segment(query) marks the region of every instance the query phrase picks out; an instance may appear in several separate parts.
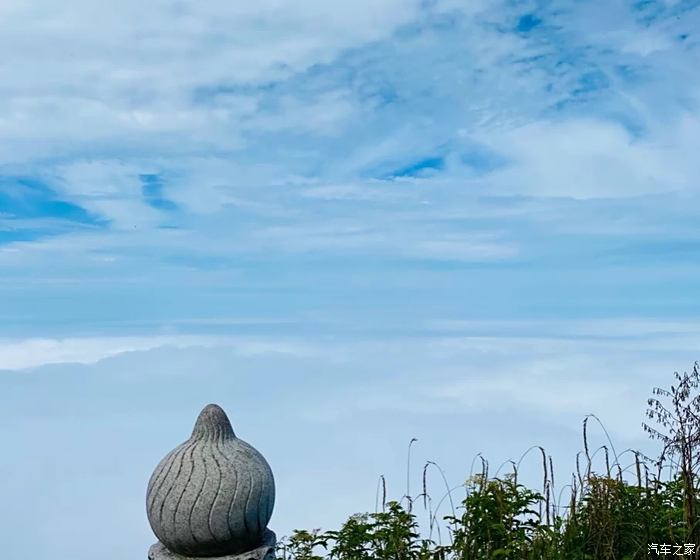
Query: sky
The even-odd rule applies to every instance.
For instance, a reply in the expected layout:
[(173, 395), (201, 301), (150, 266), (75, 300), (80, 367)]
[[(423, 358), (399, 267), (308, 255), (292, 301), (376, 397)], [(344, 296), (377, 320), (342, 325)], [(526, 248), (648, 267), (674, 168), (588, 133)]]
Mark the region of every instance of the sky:
[[(4, 557), (10, 560), (92, 559), (140, 558), (155, 540), (145, 516), (145, 486), (159, 459), (188, 437), (199, 410), (212, 401), (227, 410), (237, 434), (265, 454), (276, 478), (278, 496), (270, 526), (280, 537), (297, 528), (334, 529), (353, 512), (375, 511), (378, 476), (385, 475), (389, 498), (418, 493), (425, 461), (439, 463), (450, 485), (464, 483), (481, 452), (493, 471), (539, 444), (554, 458), (556, 490), (566, 491), (587, 413), (601, 420), (590, 424), (591, 444), (655, 450), (640, 428), (650, 391), (700, 359), (700, 182), (700, 1), (564, 2), (419, 0), (265, 0), (245, 2), (2, 0), (0, 10), (0, 430), (6, 451), (0, 459), (0, 520)], [(522, 461), (524, 479), (541, 484), (540, 458), (531, 452)], [(433, 468), (427, 483), (437, 503), (445, 484)]]

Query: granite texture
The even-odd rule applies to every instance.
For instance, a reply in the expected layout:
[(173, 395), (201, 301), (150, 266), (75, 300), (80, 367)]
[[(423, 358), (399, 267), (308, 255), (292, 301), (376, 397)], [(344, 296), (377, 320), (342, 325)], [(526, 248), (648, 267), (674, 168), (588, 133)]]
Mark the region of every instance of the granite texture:
[(158, 560), (188, 558), (216, 557), (248, 559), (262, 560), (266, 556), (257, 557), (261, 549), (274, 548), (274, 533), (266, 530), (274, 506), (275, 490), (273, 475), (264, 457), (250, 445), (236, 436), (226, 414), (219, 406), (210, 404), (203, 409), (197, 420), (191, 437), (168, 454), (156, 468), (149, 482), (146, 499), (148, 519), (153, 530), (163, 547), (155, 544), (148, 556)]
[[(268, 529), (263, 536), (263, 544), (259, 547), (248, 552), (237, 554), (209, 558), (208, 560), (275, 560), (276, 535)], [(201, 557), (184, 556), (173, 552), (167, 549), (162, 543), (158, 542), (151, 547), (148, 554), (148, 560), (200, 560)]]

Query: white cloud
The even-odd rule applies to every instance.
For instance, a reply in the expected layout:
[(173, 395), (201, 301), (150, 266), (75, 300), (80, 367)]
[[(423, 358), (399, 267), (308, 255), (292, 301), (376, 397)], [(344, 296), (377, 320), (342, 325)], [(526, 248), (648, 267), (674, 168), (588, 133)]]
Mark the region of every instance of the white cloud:
[(456, 233), (398, 221), (393, 225), (382, 224), (380, 215), (374, 219), (352, 222), (317, 223), (312, 225), (276, 226), (252, 232), (251, 238), (245, 249), (256, 251), (278, 251), (296, 253), (357, 253), (390, 257), (464, 261), (471, 262), (497, 261), (511, 259), (518, 255), (517, 243), (491, 232), (472, 232)]
[(350, 119), (360, 117), (358, 108), (355, 101), (347, 91), (338, 90), (322, 93), (312, 101), (290, 96), (280, 96), (276, 101), (278, 107), (275, 111), (268, 113), (263, 113), (253, 118), (250, 125), (257, 132), (273, 133), (281, 131), (290, 131), (297, 135), (311, 132), (322, 136), (340, 136)]
[(529, 336), (535, 331), (541, 334), (568, 338), (587, 337), (613, 337), (617, 341), (622, 338), (649, 337), (656, 338), (666, 335), (683, 336), (696, 334), (700, 329), (700, 324), (693, 320), (670, 320), (637, 318), (633, 317), (623, 318), (611, 318), (602, 319), (558, 320), (489, 320), (441, 320), (428, 323), (427, 328), (444, 333), (462, 334), (464, 335), (480, 331), (492, 333), (497, 333), (501, 336)]
[[(641, 440), (640, 426), (646, 402), (654, 386), (665, 386), (672, 381), (672, 372), (690, 369), (695, 358), (689, 349), (700, 343), (697, 334), (690, 341), (682, 332), (619, 340), (614, 329), (599, 331), (595, 340), (562, 334), (555, 339), (536, 334), (539, 329), (531, 326), (531, 334), (527, 336), (494, 335), (490, 336), (468, 335), (452, 338), (416, 339), (402, 343), (402, 357), (398, 358), (387, 343), (383, 357), (378, 344), (371, 352), (367, 346), (356, 352), (381, 362), (383, 374), (362, 391), (314, 407), (309, 413), (314, 418), (328, 417), (347, 418), (361, 410), (364, 414), (396, 413), (427, 418), (437, 415), (487, 415), (505, 422), (517, 415), (521, 419), (548, 421), (552, 428), (574, 430), (586, 414), (597, 414), (615, 440)], [(635, 321), (625, 321), (631, 331), (636, 331)], [(575, 330), (576, 321), (568, 326)], [(552, 324), (544, 329), (557, 329)]]
[[(81, 364), (94, 364), (106, 359), (127, 353), (142, 352), (165, 348), (174, 349), (197, 348), (227, 348), (234, 351), (236, 355), (246, 357), (270, 354), (283, 354), (292, 357), (301, 357), (322, 354), (317, 345), (299, 340), (262, 338), (250, 336), (169, 334), (165, 335), (72, 337), (62, 338), (0, 339), (0, 370), (21, 370), (35, 368), (50, 364), (74, 363)], [(278, 324), (270, 321), (232, 319), (225, 321), (204, 321), (206, 327), (225, 325), (229, 327), (241, 324), (248, 326), (258, 324), (265, 325)], [(197, 321), (188, 321), (187, 325), (192, 326)]]
[[(394, 0), (333, 5), (313, 0), (295, 3), (274, 0), (248, 5), (217, 2), (205, 6), (161, 1), (146, 5), (133, 1), (97, 4), (80, 0), (59, 6), (49, 2), (4, 2), (0, 28), (0, 51), (12, 53), (0, 70), (0, 100), (5, 108), (2, 119), (2, 163), (11, 164), (88, 150), (94, 142), (118, 151), (127, 148), (176, 151), (185, 143), (231, 150), (240, 146), (236, 120), (255, 111), (258, 102), (253, 96), (227, 94), (199, 105), (195, 100), (199, 90), (218, 91), (230, 87), (285, 79), (312, 66), (332, 61), (341, 51), (389, 36), (396, 28), (417, 16), (419, 3)], [(319, 113), (309, 116), (311, 127), (326, 129), (333, 124)], [(328, 103), (318, 108), (328, 110)]]
[(635, 139), (620, 125), (599, 120), (582, 119), (559, 122), (538, 122), (505, 132), (482, 137), (482, 141), (505, 155), (512, 163), (504, 169), (496, 172), (484, 180), (486, 189), (509, 194), (524, 194), (541, 197), (614, 198), (645, 195), (664, 192), (697, 190), (700, 170), (697, 159), (688, 157), (692, 148), (700, 142), (700, 128), (696, 117), (686, 116), (676, 126), (674, 134), (668, 133), (663, 138), (649, 139)]
[(33, 368), (48, 364), (67, 363), (92, 364), (109, 357), (129, 352), (144, 351), (164, 346), (182, 347), (184, 346), (213, 344), (211, 337), (184, 336), (162, 336), (132, 337), (105, 337), (83, 338), (49, 339), (0, 340), (0, 370), (15, 370)]
[(108, 161), (101, 160), (70, 163), (56, 169), (57, 180), (52, 181), (54, 187), (61, 191), (65, 198), (97, 216), (110, 220), (112, 228), (120, 230), (141, 227), (151, 228), (159, 222), (161, 217), (155, 209), (147, 205), (142, 194), (142, 183), (139, 174), (148, 172), (148, 168), (139, 168), (134, 165), (118, 161)]
[[(391, 0), (329, 8), (316, 0), (294, 5), (278, 0), (255, 6), (190, 6), (156, 3), (144, 8), (132, 2), (99, 6), (82, 2), (60, 7), (9, 3), (0, 42), (32, 41), (31, 48), (14, 50), (2, 78), (5, 107), (0, 145), (8, 169), (60, 180), (51, 185), (64, 197), (111, 221), (113, 230), (152, 230), (169, 218), (144, 202), (137, 177), (141, 173), (163, 173), (165, 197), (182, 209), (180, 225), (191, 225), (186, 247), (235, 253), (238, 247), (269, 251), (271, 242), (284, 251), (361, 251), (468, 261), (508, 259), (523, 253), (517, 232), (505, 227), (457, 225), (456, 216), (484, 215), (477, 195), (522, 195), (538, 197), (627, 197), (675, 191), (693, 192), (699, 169), (692, 151), (700, 139), (700, 121), (690, 103), (699, 83), (688, 71), (691, 58), (688, 52), (608, 53), (638, 36), (638, 25), (622, 4), (613, 7), (621, 26), (618, 34), (594, 33), (597, 17), (580, 7), (542, 16), (553, 28), (528, 37), (502, 31), (517, 22), (521, 9), (501, 10), (499, 4), (475, 3), (465, 10), (451, 2), (440, 2), (430, 9)], [(553, 116), (552, 107), (572, 99), (580, 77), (593, 68), (606, 75), (612, 86), (591, 106), (588, 117), (564, 110)], [(617, 77), (617, 67), (644, 68), (646, 85), (654, 75), (665, 76), (671, 60), (686, 82), (688, 103), (672, 99), (661, 84), (639, 86)], [(446, 171), (426, 180), (375, 181), (371, 178), (435, 155), (445, 156)], [(459, 161), (477, 146), (489, 149), (508, 164), (506, 168), (480, 173)], [(633, 137), (611, 114), (640, 119), (646, 133)], [(346, 223), (320, 217), (330, 201), (341, 204)], [(149, 246), (170, 248), (174, 236), (154, 231)], [(653, 32), (670, 41), (676, 28), (657, 25)], [(392, 35), (405, 23), (415, 23), (415, 31)], [(528, 221), (537, 225), (548, 213), (533, 212)], [(141, 243), (140, 232), (115, 244)], [(573, 31), (564, 39), (552, 30), (557, 28)], [(569, 58), (586, 48), (585, 59)]]

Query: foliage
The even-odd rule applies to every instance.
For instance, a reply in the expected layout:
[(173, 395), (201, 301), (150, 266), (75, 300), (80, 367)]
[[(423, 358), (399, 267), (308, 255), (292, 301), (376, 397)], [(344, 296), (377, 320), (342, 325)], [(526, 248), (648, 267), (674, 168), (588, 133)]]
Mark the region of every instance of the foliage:
[[(642, 424), (648, 435), (663, 444), (659, 456), (653, 460), (633, 450), (635, 459), (631, 467), (623, 469), (617, 456), (611, 466), (607, 446), (601, 446), (593, 455), (589, 453), (586, 418), (583, 425), (585, 468), (574, 473), (567, 505), (556, 505), (553, 499), (553, 467), (542, 448), (544, 479), (542, 493), (518, 483), (515, 462), (513, 472), (500, 477), (489, 477), (485, 460), (482, 472), (469, 478), (464, 485), (465, 496), (453, 514), (442, 517), (452, 541), (446, 546), (421, 537), (412, 505), (420, 497), (425, 505), (432, 502), (426, 492), (425, 467), (422, 494), (414, 498), (407, 495), (408, 510), (395, 500), (385, 503), (381, 512), (352, 515), (338, 531), (296, 531), (279, 545), (280, 556), (285, 560), (515, 560), (636, 560), (653, 557), (648, 548), (650, 544), (684, 545), (688, 543), (696, 545), (694, 553), (684, 549), (684, 558), (700, 559), (700, 510), (698, 506), (700, 462), (700, 370), (696, 362), (691, 373), (675, 374), (676, 384), (667, 389), (654, 388), (646, 416), (657, 425)], [(605, 457), (605, 472), (601, 475), (593, 471), (592, 458), (602, 449)], [(630, 479), (623, 476), (632, 466), (636, 475)], [(430, 508), (431, 534), (435, 514)], [(322, 548), (326, 556), (317, 555)]]

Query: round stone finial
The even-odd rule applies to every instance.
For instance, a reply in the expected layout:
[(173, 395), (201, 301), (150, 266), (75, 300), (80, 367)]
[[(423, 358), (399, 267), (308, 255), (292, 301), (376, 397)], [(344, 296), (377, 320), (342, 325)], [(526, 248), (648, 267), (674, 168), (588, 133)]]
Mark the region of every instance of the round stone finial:
[(249, 444), (236, 437), (230, 422), (222, 407), (210, 403), (199, 414), (190, 438), (170, 452), (157, 466), (150, 479), (146, 499), (148, 519), (153, 531), (169, 553), (190, 557), (210, 557), (243, 554), (274, 542), (274, 534), (266, 530), (274, 505), (275, 489), (272, 471), (263, 456)]

